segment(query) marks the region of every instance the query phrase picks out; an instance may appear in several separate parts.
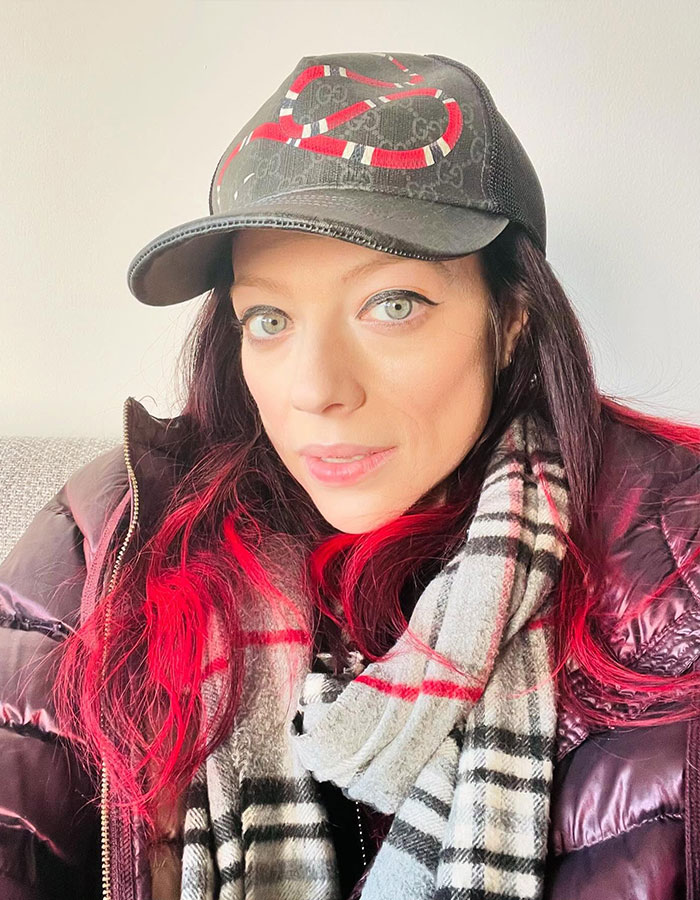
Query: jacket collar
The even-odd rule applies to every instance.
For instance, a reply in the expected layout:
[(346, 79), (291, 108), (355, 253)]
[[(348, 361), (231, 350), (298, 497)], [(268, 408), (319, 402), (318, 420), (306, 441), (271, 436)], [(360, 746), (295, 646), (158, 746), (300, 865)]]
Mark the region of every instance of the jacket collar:
[(137, 447), (140, 451), (147, 450), (160, 451), (166, 453), (172, 452), (181, 439), (185, 424), (186, 417), (183, 415), (161, 418), (150, 413), (143, 404), (132, 396), (127, 396), (123, 406), (123, 412), (125, 435), (128, 439), (129, 448)]

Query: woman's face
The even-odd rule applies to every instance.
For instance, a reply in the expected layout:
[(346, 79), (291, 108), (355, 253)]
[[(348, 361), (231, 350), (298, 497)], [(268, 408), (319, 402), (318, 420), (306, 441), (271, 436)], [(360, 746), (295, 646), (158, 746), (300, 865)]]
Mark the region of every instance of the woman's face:
[[(478, 254), (437, 262), (403, 258), (326, 236), (272, 229), (252, 229), (237, 233), (233, 241), (234, 284), (230, 293), (235, 313), (242, 323), (242, 371), (270, 441), (293, 477), (303, 486), (324, 518), (335, 528), (346, 533), (364, 533), (398, 517), (453, 471), (481, 435), (490, 412), (495, 361), (487, 291)], [(523, 321), (515, 312), (504, 325), (501, 366), (506, 365)], [(304, 452), (306, 444), (360, 444), (360, 449), (312, 449), (311, 457)], [(313, 455), (344, 457), (365, 453), (359, 463), (319, 462)], [(386, 448), (388, 452), (367, 455), (365, 448)]]

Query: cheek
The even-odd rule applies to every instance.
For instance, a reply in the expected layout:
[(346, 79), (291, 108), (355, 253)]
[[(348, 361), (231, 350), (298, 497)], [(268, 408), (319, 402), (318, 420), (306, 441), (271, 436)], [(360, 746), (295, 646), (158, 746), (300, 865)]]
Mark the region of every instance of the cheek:
[(254, 357), (249, 357), (243, 348), (241, 357), (242, 373), (248, 389), (258, 410), (263, 425), (269, 434), (280, 427), (281, 406), (283, 402), (284, 395), (276, 379), (274, 367), (265, 364), (264, 360)]
[[(440, 330), (425, 352), (406, 359), (402, 365), (401, 381), (407, 410), (412, 410), (418, 423), (426, 423), (439, 432), (440, 438), (469, 431), (488, 415), (492, 397), (492, 352), (487, 323), (465, 323), (457, 321)], [(395, 379), (394, 389), (398, 389), (398, 380)]]

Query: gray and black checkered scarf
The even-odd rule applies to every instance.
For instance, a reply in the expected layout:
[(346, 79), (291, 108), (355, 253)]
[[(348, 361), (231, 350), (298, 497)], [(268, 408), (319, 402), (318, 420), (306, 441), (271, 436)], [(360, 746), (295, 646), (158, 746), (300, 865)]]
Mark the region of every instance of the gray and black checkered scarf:
[[(556, 441), (533, 416), (515, 417), (492, 455), (464, 544), (419, 596), (406, 629), (388, 655), (343, 678), (313, 671), (310, 644), (289, 641), (264, 604), (250, 605), (242, 711), (229, 737), (199, 769), (187, 795), (181, 900), (338, 900), (340, 893), (337, 863), (326, 812), (320, 800), (318, 781), (335, 782), (347, 797), (395, 817), (374, 859), (361, 892), (363, 900), (444, 900), (469, 897), (540, 898), (543, 889), (557, 713), (553, 666), (553, 633), (547, 617), (565, 551), (570, 519), (569, 493)], [(411, 632), (454, 664), (461, 674), (420, 650)], [(278, 628), (280, 641), (255, 641)], [(206, 702), (216, 703), (213, 686)]]

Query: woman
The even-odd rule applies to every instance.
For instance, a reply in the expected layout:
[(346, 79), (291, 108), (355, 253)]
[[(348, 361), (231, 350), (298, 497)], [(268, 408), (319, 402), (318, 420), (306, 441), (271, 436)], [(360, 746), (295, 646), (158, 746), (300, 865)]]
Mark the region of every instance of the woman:
[(158, 420), (131, 397), (124, 406), (124, 443), (79, 470), (34, 521), (0, 569), (5, 615), (2, 821), (0, 883), (4, 897), (207, 898), (388, 898), (670, 898), (700, 896), (698, 736), (700, 430), (639, 415), (599, 393), (577, 317), (547, 262), (544, 200), (532, 165), (477, 75), (458, 62), (435, 56), (347, 54), (304, 59), (229, 145), (212, 178), (209, 216), (160, 235), (131, 262), (129, 287), (143, 303), (166, 306), (209, 291), (190, 339), (183, 414)]

